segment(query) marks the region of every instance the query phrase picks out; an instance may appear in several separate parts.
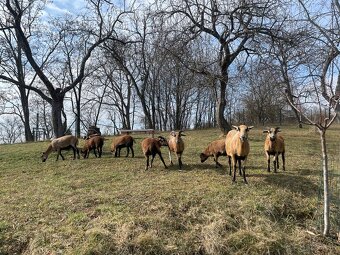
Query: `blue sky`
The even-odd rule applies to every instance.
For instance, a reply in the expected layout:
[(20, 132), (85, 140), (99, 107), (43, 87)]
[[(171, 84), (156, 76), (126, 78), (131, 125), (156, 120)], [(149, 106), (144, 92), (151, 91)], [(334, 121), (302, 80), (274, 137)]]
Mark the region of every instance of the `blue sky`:
[[(86, 5), (86, 0), (52, 0), (51, 2), (47, 3), (45, 11), (47, 15), (56, 16), (61, 16), (70, 13), (76, 14), (80, 12), (82, 8)], [(112, 0), (111, 2), (115, 3), (118, 6), (124, 6), (124, 1), (125, 1), (127, 6), (130, 1), (129, 0)]]
[(46, 5), (46, 9), (45, 10), (47, 15), (58, 16), (63, 15), (67, 13), (72, 13), (76, 14), (78, 12), (84, 7), (85, 3), (85, 1), (83, 0), (54, 0), (52, 1)]

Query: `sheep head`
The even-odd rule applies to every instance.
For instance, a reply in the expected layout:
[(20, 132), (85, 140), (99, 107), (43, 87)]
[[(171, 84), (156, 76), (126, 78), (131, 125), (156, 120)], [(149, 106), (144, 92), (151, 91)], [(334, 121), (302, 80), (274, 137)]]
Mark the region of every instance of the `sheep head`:
[(270, 128), (266, 130), (263, 131), (263, 133), (267, 133), (267, 135), (271, 141), (275, 141), (276, 140), (276, 136), (278, 132), (281, 132), (280, 128), (278, 127), (274, 128)]
[(239, 132), (239, 136), (241, 141), (243, 142), (247, 140), (248, 140), (248, 132), (254, 127), (252, 126), (241, 125), (239, 126), (233, 126), (233, 128)]
[(170, 132), (170, 136), (175, 137), (175, 140), (176, 144), (179, 144), (181, 139), (180, 138), (181, 136), (185, 136), (185, 134), (183, 132), (185, 131), (181, 130), (177, 132), (173, 131)]
[(166, 138), (165, 138), (162, 136), (158, 136), (158, 139), (157, 137), (159, 145), (162, 146), (168, 146), (168, 142), (167, 142)]
[(202, 153), (200, 155), (201, 163), (205, 162), (208, 158), (208, 156), (206, 154)]
[(41, 158), (43, 163), (44, 162), (46, 161), (48, 157), (47, 153), (43, 152), (42, 153)]

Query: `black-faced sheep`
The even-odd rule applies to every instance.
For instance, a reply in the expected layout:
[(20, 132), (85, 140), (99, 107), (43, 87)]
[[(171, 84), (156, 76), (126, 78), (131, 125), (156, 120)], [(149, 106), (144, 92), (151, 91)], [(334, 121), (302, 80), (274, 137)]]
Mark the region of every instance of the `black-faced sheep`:
[[(226, 148), (226, 153), (228, 157), (229, 165), (230, 170), (228, 171), (231, 176), (231, 168), (230, 163), (232, 163), (233, 169), (233, 182), (237, 181), (236, 180), (236, 166), (237, 162), (240, 174), (243, 175), (244, 182), (247, 183), (245, 172), (245, 166), (248, 154), (249, 154), (250, 148), (248, 140), (248, 133), (254, 126), (239, 125), (241, 126), (233, 126), (234, 130), (229, 131), (226, 137), (226, 142), (225, 140)], [(243, 168), (242, 165), (242, 159), (243, 161)]]
[(185, 147), (183, 139), (182, 140), (181, 136), (185, 136), (182, 132), (184, 131), (179, 131), (177, 132), (173, 131), (170, 133), (170, 137), (168, 141), (169, 149), (169, 154), (170, 164), (173, 165), (172, 159), (171, 156), (171, 152), (174, 152), (176, 155), (178, 160), (179, 166), (180, 170), (181, 169), (183, 164), (182, 163), (181, 157)]
[(274, 168), (274, 172), (276, 172), (279, 167), (279, 160), (278, 155), (282, 154), (283, 171), (285, 171), (285, 147), (284, 138), (280, 135), (277, 133), (282, 131), (279, 129), (281, 128), (277, 127), (275, 128), (271, 128), (263, 131), (263, 133), (267, 133), (266, 140), (265, 138), (264, 148), (267, 160), (267, 171), (270, 172), (270, 156), (272, 155), (274, 156), (273, 160)]
[[(149, 166), (151, 169), (153, 161), (156, 155), (157, 154), (158, 154), (165, 168), (167, 168), (161, 153), (161, 146), (168, 146), (167, 140), (164, 137), (160, 136), (157, 138), (148, 138), (144, 139), (141, 143), (142, 150), (144, 155), (146, 159), (146, 166), (145, 170), (148, 170)], [(149, 165), (149, 159), (150, 155), (152, 156), (151, 162)]]
[(89, 156), (90, 151), (93, 150), (96, 158), (97, 156), (97, 151), (98, 153), (99, 159), (102, 155), (102, 150), (104, 143), (105, 138), (101, 136), (93, 136), (90, 138), (85, 140), (85, 142), (82, 150), (81, 151), (82, 154), (84, 158), (88, 158)]
[(68, 135), (53, 139), (45, 152), (43, 152), (41, 157), (43, 162), (45, 162), (52, 151), (57, 151), (57, 156), (56, 160), (58, 160), (60, 154), (63, 161), (65, 159), (61, 153), (61, 150), (64, 150), (72, 148), (74, 155), (73, 159), (77, 158), (76, 157), (76, 152), (79, 160), (79, 151), (77, 147), (78, 143), (78, 138), (72, 135)]
[(131, 149), (132, 155), (132, 157), (134, 157), (134, 153), (133, 146), (134, 140), (132, 136), (128, 135), (123, 135), (113, 139), (111, 146), (111, 152), (115, 154), (114, 155), (116, 158), (117, 156), (120, 157), (120, 153), (121, 149), (125, 147), (127, 148), (127, 152), (126, 157), (128, 157), (130, 149)]
[(222, 167), (222, 166), (218, 161), (219, 156), (226, 155), (225, 143), (225, 139), (219, 139), (221, 140), (216, 140), (210, 143), (207, 147), (200, 155), (201, 163), (202, 163), (208, 159), (208, 157), (213, 157), (215, 162), (216, 162), (216, 168), (218, 167)]

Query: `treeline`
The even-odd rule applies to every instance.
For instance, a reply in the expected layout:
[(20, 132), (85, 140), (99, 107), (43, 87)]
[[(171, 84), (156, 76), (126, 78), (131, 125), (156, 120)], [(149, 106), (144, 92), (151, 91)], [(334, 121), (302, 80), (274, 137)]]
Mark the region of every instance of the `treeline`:
[(337, 95), (336, 78), (339, 72), (338, 60), (339, 50), (339, 0), (334, 0), (318, 5), (313, 1), (262, 0), (258, 1), (239, 0), (221, 1), (214, 0), (204, 1), (157, 1), (150, 3), (139, 1), (127, 2), (122, 6), (103, 0), (87, 0), (81, 9), (61, 15), (47, 13), (49, 3), (41, 0), (1, 0), (0, 5), (0, 108), (0, 136), (3, 142), (32, 141), (36, 133), (47, 137), (60, 136), (71, 130), (79, 136), (91, 125), (96, 125), (112, 132), (120, 128), (129, 129), (136, 127), (154, 128), (160, 130), (218, 127), (224, 132), (230, 130), (231, 124), (245, 122), (252, 125), (262, 125), (291, 121), (301, 124), (305, 121), (301, 111), (307, 111), (310, 118), (314, 120), (326, 118), (328, 108)]

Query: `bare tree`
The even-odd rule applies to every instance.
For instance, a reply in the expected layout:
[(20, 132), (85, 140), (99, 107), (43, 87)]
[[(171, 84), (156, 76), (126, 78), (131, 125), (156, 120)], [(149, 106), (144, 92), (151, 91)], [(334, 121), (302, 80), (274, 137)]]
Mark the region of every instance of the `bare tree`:
[[(273, 25), (277, 20), (275, 15), (276, 1), (261, 1), (257, 2), (249, 1), (230, 1), (226, 2), (213, 0), (204, 3), (199, 1), (187, 0), (178, 3), (171, 2), (171, 11), (167, 11), (171, 16), (180, 15), (187, 19), (180, 19), (180, 25), (187, 35), (190, 31), (190, 39), (202, 38), (203, 35), (208, 35), (209, 39), (214, 38), (214, 43), (209, 46), (216, 45), (217, 54), (214, 63), (202, 63), (194, 68), (197, 72), (213, 77), (219, 81), (218, 85), (217, 110), (216, 116), (218, 124), (222, 132), (230, 131), (231, 127), (225, 117), (226, 99), (226, 94), (229, 78), (231, 68), (234, 62), (243, 52), (250, 53), (251, 51), (247, 43), (253, 39), (255, 35), (260, 33), (272, 35), (271, 29)], [(219, 68), (219, 73), (211, 73), (206, 67), (212, 64), (216, 64)], [(262, 22), (266, 19), (269, 22)], [(185, 25), (187, 21), (190, 22)]]
[[(326, 132), (332, 124), (336, 118), (337, 114), (335, 110), (339, 102), (339, 98), (334, 92), (335, 86), (333, 82), (336, 76), (335, 71), (339, 72), (338, 68), (332, 68), (337, 66), (337, 59), (340, 54), (339, 45), (340, 26), (338, 18), (340, 14), (340, 4), (338, 0), (334, 0), (327, 6), (323, 6), (326, 10), (314, 16), (315, 10), (311, 10), (309, 4), (312, 2), (299, 0), (300, 5), (302, 8), (306, 18), (305, 21), (311, 24), (317, 36), (312, 37), (315, 39), (314, 47), (318, 50), (323, 59), (318, 69), (310, 68), (311, 85), (306, 87), (309, 89), (293, 97), (293, 101), (287, 94), (288, 101), (295, 110), (301, 113), (305, 122), (314, 125), (317, 129), (320, 135), (322, 159), (324, 198), (324, 220), (323, 235), (329, 235), (330, 229), (329, 171), (328, 160), (328, 155), (326, 137)], [(307, 114), (303, 113), (299, 105), (303, 102), (300, 97), (304, 96), (305, 101), (309, 100), (313, 91), (314, 95), (314, 102), (319, 106), (319, 118), (315, 120), (309, 118)], [(324, 23), (325, 19), (332, 22)], [(313, 1), (313, 8), (315, 7)]]
[[(70, 91), (81, 82), (85, 74), (85, 67), (93, 52), (97, 47), (109, 39), (118, 40), (115, 33), (116, 26), (124, 12), (120, 12), (112, 19), (112, 13), (115, 13), (114, 6), (107, 4), (109, 2), (102, 0), (90, 0), (89, 5), (91, 10), (94, 14), (94, 23), (86, 24), (79, 24), (79, 28), (73, 27), (68, 27), (66, 23), (64, 28), (58, 31), (53, 41), (55, 43), (50, 46), (49, 54), (53, 54), (59, 46), (64, 33), (72, 33), (72, 31), (77, 30), (83, 31), (88, 34), (92, 38), (88, 42), (85, 52), (81, 58), (78, 75), (74, 78), (72, 83), (64, 87), (56, 87), (53, 85), (52, 78), (48, 75), (52, 73), (52, 71), (48, 71), (43, 63), (39, 63), (38, 56), (34, 54), (33, 47), (33, 40), (30, 39), (23, 29), (23, 17), (27, 15), (27, 11), (35, 1), (31, 1), (27, 3), (17, 0), (6, 0), (6, 14), (10, 17), (11, 25), (18, 35), (18, 43), (20, 43), (30, 64), (46, 88), (49, 94), (49, 97), (43, 89), (35, 87), (26, 87), (29, 89), (33, 90), (51, 105), (52, 109), (52, 116), (55, 136), (61, 136), (65, 133), (62, 117), (63, 106), (65, 94)], [(107, 10), (104, 14), (102, 10)]]

